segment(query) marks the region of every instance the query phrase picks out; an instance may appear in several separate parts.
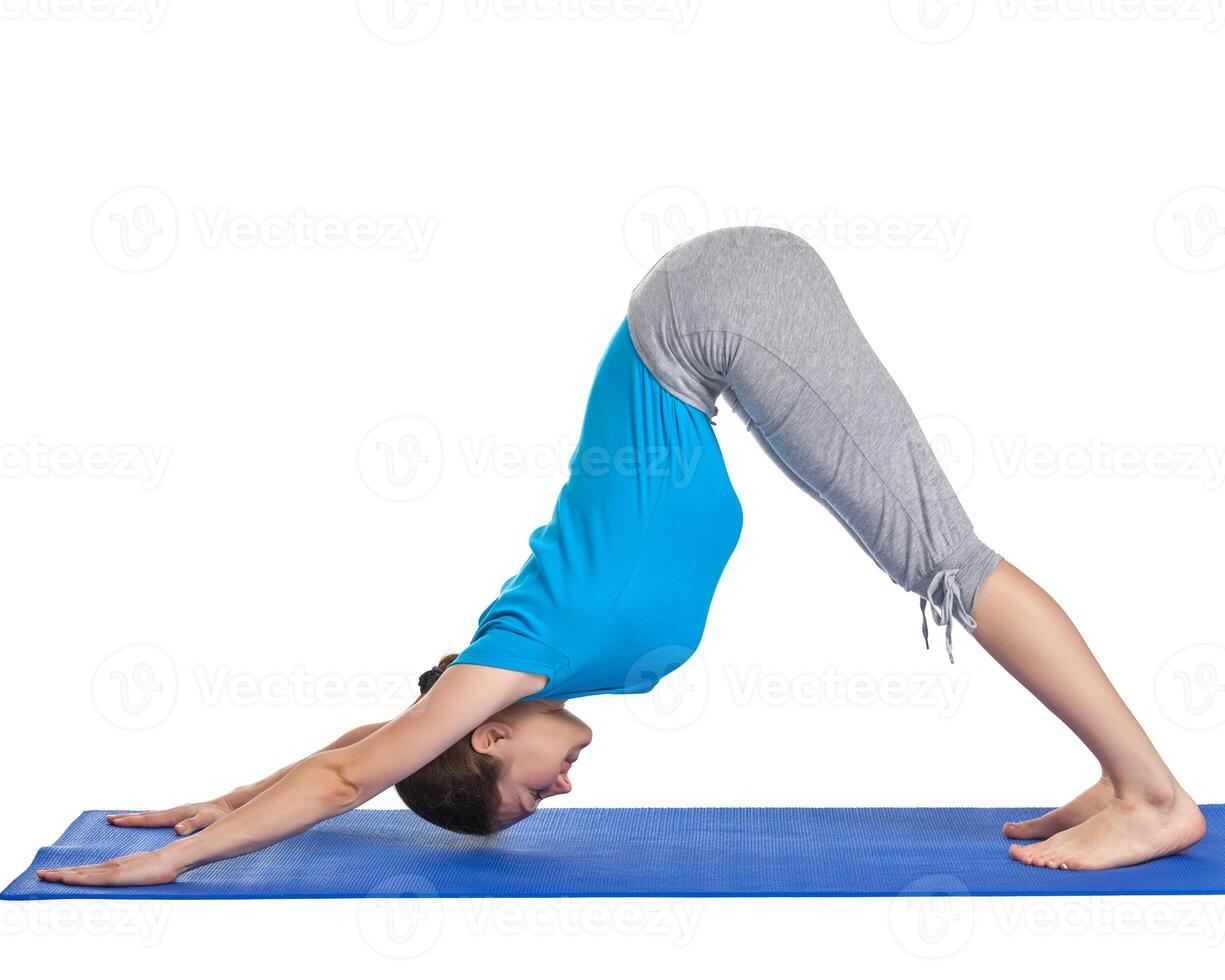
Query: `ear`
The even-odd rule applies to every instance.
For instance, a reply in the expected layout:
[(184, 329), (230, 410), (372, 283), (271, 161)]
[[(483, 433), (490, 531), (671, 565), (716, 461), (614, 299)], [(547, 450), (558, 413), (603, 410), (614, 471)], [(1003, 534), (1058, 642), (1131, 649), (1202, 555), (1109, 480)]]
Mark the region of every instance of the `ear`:
[(470, 743), (473, 750), (485, 754), (500, 755), (506, 747), (506, 741), (514, 736), (513, 726), (500, 721), (486, 721), (473, 730), (470, 737)]

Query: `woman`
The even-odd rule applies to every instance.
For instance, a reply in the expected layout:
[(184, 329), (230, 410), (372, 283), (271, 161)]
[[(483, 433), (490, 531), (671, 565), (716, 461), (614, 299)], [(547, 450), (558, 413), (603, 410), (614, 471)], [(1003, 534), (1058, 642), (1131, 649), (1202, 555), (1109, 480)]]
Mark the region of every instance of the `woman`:
[(1010, 847), (1010, 856), (1031, 865), (1074, 870), (1132, 865), (1187, 848), (1206, 831), (1202, 813), (1169, 771), (1062, 609), (1045, 591), (978, 539), (901, 393), (862, 336), (825, 264), (805, 241), (785, 231), (752, 227), (711, 231), (672, 250), (641, 280), (597, 370), (570, 470), (549, 523), (531, 533), (531, 556), (482, 613), (470, 646), (421, 675), (419, 699), (391, 722), (356, 729), (318, 752), (258, 783), (207, 803), (109, 819), (119, 826), (174, 826), (181, 837), (161, 849), (86, 867), (38, 871), (43, 880), (92, 886), (162, 883), (195, 866), (259, 849), (364, 803), (393, 784), (413, 811), (444, 828), (477, 835), (498, 831), (533, 813), (542, 799), (571, 791), (569, 773), (592, 731), (565, 708), (567, 698), (648, 691), (697, 649), (720, 575), (740, 535), (742, 514), (712, 429), (720, 393), (782, 471), (835, 517), (894, 583), (919, 596), (925, 641), (929, 602), (951, 660), (954, 619), (1080, 738), (1101, 764), (1101, 778), (1072, 802), (1037, 819), (1003, 826), (1006, 837), (1041, 842)]

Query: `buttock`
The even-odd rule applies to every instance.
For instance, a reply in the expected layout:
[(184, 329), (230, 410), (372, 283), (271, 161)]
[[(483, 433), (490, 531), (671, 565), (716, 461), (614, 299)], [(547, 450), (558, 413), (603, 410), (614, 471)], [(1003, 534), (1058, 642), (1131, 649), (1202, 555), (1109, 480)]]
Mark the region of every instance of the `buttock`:
[(632, 338), (644, 362), (664, 387), (713, 419), (717, 413), (716, 399), (725, 389), (737, 354), (747, 341), (776, 352), (802, 369), (807, 361), (819, 354), (813, 323), (833, 323), (819, 314), (823, 309), (842, 300), (822, 260), (807, 242), (790, 232), (764, 227), (718, 229), (682, 243), (664, 255), (637, 285), (630, 297), (628, 316)]

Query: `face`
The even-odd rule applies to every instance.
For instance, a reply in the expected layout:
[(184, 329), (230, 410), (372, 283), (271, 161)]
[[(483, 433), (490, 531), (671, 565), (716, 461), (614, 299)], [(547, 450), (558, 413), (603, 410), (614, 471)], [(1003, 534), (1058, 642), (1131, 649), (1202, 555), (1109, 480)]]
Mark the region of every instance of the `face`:
[(503, 765), (503, 774), (499, 784), (501, 805), (494, 822), (496, 829), (503, 829), (534, 813), (542, 799), (571, 792), (570, 770), (582, 750), (592, 740), (592, 729), (564, 707), (565, 701), (541, 700), (516, 702), (476, 729), (472, 736), (473, 748), (499, 758)]

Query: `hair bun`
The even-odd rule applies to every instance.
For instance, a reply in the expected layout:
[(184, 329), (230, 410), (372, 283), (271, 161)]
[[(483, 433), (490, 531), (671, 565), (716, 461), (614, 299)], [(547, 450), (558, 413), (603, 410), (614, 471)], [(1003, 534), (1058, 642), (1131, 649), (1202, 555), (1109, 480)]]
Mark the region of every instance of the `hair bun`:
[(438, 664), (419, 675), (419, 689), (423, 695), (431, 689), (445, 670), (457, 657), (459, 653), (450, 653), (443, 657)]
[(419, 687), (422, 694), (427, 693), (437, 681), (445, 669), (435, 665), (419, 675)]

